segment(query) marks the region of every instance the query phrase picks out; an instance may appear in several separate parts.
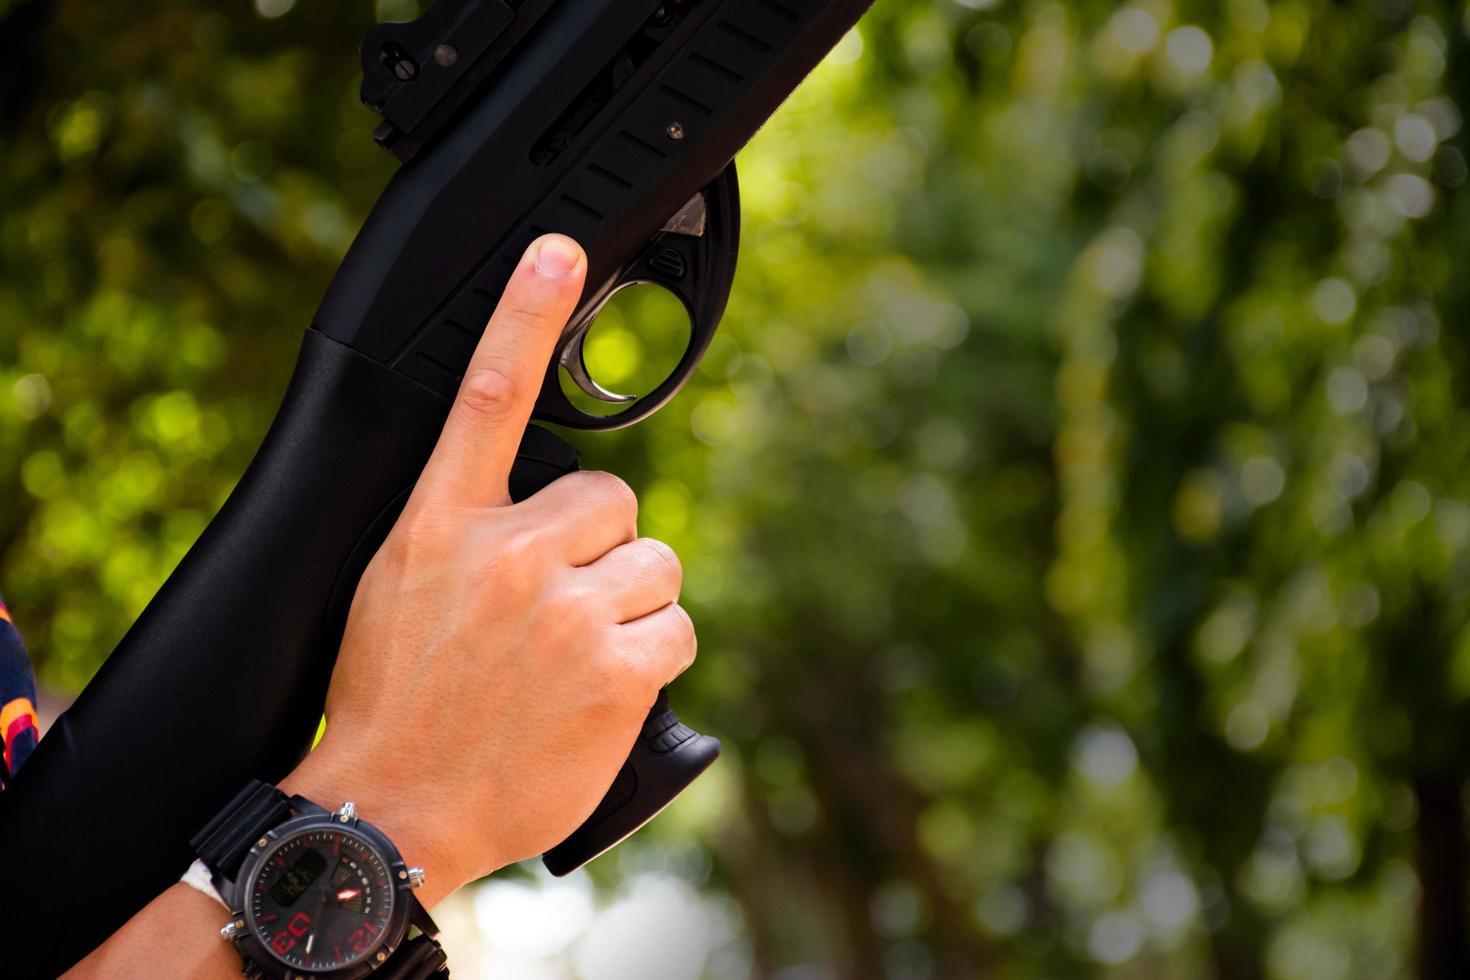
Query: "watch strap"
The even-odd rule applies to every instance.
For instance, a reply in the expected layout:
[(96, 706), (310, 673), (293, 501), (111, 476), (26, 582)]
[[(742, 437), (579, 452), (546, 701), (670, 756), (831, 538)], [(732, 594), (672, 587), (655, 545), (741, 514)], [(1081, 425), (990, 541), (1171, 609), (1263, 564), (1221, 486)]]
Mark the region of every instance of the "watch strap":
[(252, 780), (189, 841), (195, 853), (214, 874), (232, 880), (236, 877), (243, 859), (257, 840), (267, 831), (290, 817), (292, 810), (290, 799), (276, 787), (258, 780)]
[(437, 939), (426, 933), (420, 933), (402, 943), (389, 959), (372, 974), (373, 980), (448, 980), (450, 974), (447, 965), (447, 956)]

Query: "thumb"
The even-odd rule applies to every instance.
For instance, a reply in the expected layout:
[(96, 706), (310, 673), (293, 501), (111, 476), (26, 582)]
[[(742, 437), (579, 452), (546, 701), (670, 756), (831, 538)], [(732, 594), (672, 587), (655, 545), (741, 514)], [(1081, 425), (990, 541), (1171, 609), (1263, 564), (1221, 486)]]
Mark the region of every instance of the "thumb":
[(411, 503), (428, 501), (455, 506), (499, 506), (509, 501), (508, 477), (559, 335), (579, 301), (586, 274), (586, 256), (574, 240), (560, 235), (547, 235), (533, 242), (514, 271), (469, 363), (441, 436), (412, 494)]

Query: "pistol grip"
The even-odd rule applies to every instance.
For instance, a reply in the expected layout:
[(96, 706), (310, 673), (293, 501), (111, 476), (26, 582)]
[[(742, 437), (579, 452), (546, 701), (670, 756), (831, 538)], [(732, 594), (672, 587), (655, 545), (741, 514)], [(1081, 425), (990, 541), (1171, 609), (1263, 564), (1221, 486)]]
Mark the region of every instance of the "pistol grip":
[(611, 786), (593, 813), (564, 841), (543, 855), (543, 864), (554, 876), (563, 876), (595, 858), (639, 829), (668, 805), (718, 757), (722, 744), (713, 737), (702, 735), (680, 721), (669, 705), (666, 689), (661, 690), (628, 757)]
[[(626, 760), (597, 808), (568, 838), (543, 855), (543, 864), (556, 876), (564, 876), (619, 843), (663, 810), (717, 758), (722, 748), (719, 740), (699, 733), (681, 722), (670, 707), (666, 690), (661, 690)], [(539, 426), (530, 426), (527, 431), (511, 475), (511, 494), (516, 501), (526, 498), (559, 477), (578, 469), (577, 450)]]

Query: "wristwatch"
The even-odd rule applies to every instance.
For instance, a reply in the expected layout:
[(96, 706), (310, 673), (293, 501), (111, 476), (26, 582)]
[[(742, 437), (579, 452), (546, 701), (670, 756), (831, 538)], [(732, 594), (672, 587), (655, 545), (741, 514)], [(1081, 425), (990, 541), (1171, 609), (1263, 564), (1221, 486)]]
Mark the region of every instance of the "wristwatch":
[(351, 801), (332, 812), (300, 796), (289, 797), (272, 785), (253, 779), (190, 842), (232, 915), (219, 933), (241, 953), (247, 978), (356, 980), (372, 974), (375, 980), (447, 980), (449, 973), (434, 922), (412, 892), (424, 879), (422, 868), (409, 868), (382, 830), (359, 818)]

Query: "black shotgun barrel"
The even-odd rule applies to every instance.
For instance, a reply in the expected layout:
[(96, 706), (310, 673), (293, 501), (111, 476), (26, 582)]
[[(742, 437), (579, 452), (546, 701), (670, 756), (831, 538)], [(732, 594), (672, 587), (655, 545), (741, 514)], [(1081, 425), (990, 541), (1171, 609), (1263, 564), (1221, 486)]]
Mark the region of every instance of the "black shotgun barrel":
[[(468, 0), (456, 8), (498, 8), (481, 22), (515, 40), (444, 85), (452, 106), (411, 107), (424, 128), (382, 135), (407, 162), (389, 184), (343, 262), (306, 337), (282, 407), (264, 443), (227, 502), (75, 704), (58, 720), (0, 801), (0, 863), (9, 900), (0, 919), (1, 972), (14, 977), (57, 975), (81, 958), (180, 875), (191, 859), (187, 840), (248, 777), (276, 780), (289, 773), (310, 746), (357, 578), (388, 531), (431, 451), (470, 353), (522, 250), (542, 232), (562, 232), (582, 241), (590, 257), (588, 301), (642, 275), (634, 262), (668, 219), (720, 175), (737, 151), (866, 9), (871, 0)], [(523, 496), (576, 464), (568, 446), (533, 425), (523, 444), (512, 487)], [(572, 838), (559, 864), (572, 867), (648, 817), (633, 806), (591, 839)], [(661, 699), (628, 766), (687, 737)], [(626, 768), (600, 812), (629, 790)], [(434, 76), (399, 65), (405, 86)], [(635, 420), (657, 404), (613, 417), (612, 425)], [(684, 768), (697, 772), (710, 745), (701, 746)], [(368, 38), (381, 46), (396, 30), (384, 25)], [(723, 294), (701, 309), (718, 319)]]

